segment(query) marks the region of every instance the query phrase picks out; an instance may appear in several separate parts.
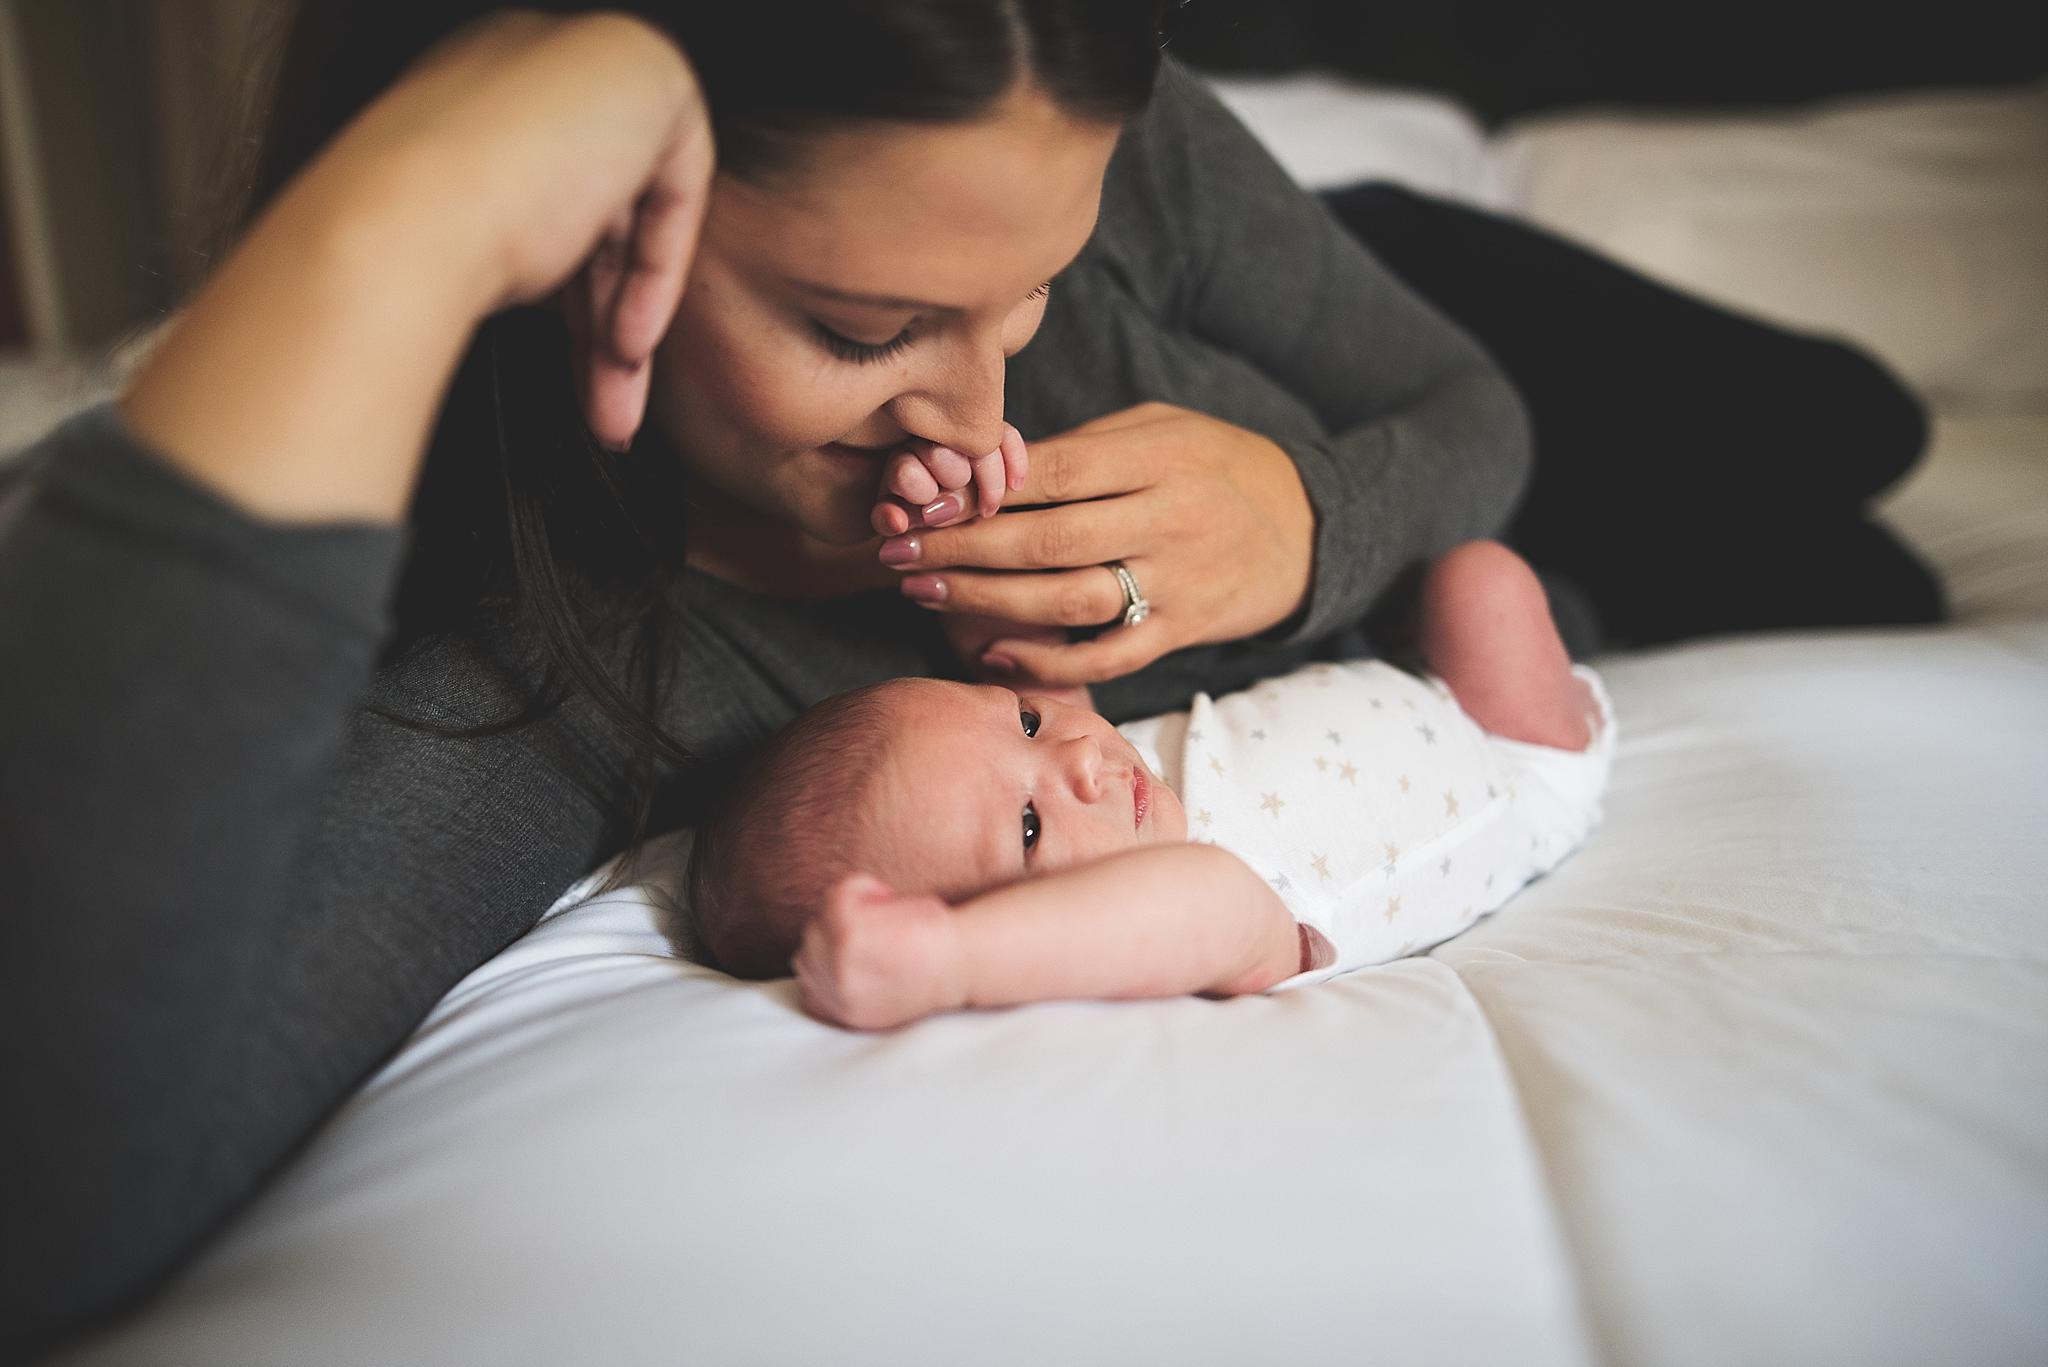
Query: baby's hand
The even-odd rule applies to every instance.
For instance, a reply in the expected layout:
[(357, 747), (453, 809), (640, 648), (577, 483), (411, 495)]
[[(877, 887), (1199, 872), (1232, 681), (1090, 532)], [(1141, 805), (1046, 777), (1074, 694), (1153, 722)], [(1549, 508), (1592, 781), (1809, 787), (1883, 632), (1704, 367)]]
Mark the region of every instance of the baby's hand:
[(821, 912), (808, 925), (793, 964), (803, 1010), (828, 1023), (865, 1031), (885, 1029), (965, 1005), (965, 990), (959, 979), (951, 908), (939, 897), (902, 895), (871, 874), (851, 874), (834, 885)]
[(890, 457), (870, 520), (875, 531), (882, 536), (897, 536), (915, 527), (938, 528), (982, 516), (993, 516), (1001, 507), (1005, 491), (1023, 489), (1029, 464), (1025, 444), (1017, 430), (1006, 422), (998, 450), (974, 458), (921, 440)]

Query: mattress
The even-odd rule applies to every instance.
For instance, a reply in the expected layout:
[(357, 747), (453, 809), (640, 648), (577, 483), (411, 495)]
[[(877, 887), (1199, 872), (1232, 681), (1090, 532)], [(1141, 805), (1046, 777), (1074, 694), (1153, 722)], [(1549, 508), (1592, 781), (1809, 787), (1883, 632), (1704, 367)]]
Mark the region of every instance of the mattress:
[(601, 896), (573, 888), (533, 932), (467, 978), (251, 1209), (147, 1310), (60, 1359), (71, 1364), (669, 1363), (1000, 1364), (1248, 1363), (2008, 1364), (2048, 1355), (2048, 530), (2048, 408), (1960, 403), (1937, 422), (1933, 455), (1883, 511), (1945, 574), (1957, 608), (1952, 625), (1720, 639), (1600, 661), (1622, 723), (1606, 825), (1584, 849), (1490, 920), (1429, 953), (1272, 998), (1042, 1005), (936, 1019), (887, 1035), (841, 1033), (798, 1012), (791, 983), (735, 983), (671, 950), (673, 841), (646, 885)]

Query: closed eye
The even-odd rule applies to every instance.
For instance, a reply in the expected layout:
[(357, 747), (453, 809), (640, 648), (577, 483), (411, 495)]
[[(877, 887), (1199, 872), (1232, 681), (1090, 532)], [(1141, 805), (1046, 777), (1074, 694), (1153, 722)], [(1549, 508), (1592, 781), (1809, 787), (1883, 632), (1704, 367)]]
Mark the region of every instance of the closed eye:
[(893, 358), (909, 346), (914, 339), (912, 328), (906, 327), (893, 338), (882, 344), (863, 343), (840, 334), (813, 319), (812, 326), (818, 341), (828, 351), (840, 360), (860, 364), (876, 363)]
[[(811, 324), (816, 338), (823, 347), (840, 360), (858, 364), (878, 363), (893, 358), (909, 346), (914, 339), (914, 327), (907, 326), (893, 338), (881, 344), (866, 343), (846, 337), (813, 318)], [(1046, 281), (1026, 296), (1026, 302), (1036, 302), (1049, 294), (1053, 281)]]

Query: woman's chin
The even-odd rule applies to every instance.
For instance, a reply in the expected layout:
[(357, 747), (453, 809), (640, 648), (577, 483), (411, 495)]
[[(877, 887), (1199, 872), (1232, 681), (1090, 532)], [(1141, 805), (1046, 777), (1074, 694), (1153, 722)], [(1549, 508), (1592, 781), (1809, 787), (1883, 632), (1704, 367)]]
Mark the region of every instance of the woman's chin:
[(799, 525), (804, 534), (813, 542), (835, 550), (849, 550), (869, 545), (879, 539), (869, 520), (872, 504), (871, 499), (864, 499), (857, 508), (824, 508), (805, 518)]

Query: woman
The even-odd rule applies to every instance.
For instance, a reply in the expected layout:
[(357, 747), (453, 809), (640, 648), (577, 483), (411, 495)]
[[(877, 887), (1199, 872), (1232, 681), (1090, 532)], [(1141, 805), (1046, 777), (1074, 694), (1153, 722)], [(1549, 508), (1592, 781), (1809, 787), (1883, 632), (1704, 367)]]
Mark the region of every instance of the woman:
[[(1149, 2), (679, 6), (658, 25), (624, 17), (497, 17), (437, 49), (329, 140), (317, 108), (282, 132), (323, 150), (278, 192), (118, 404), (57, 435), (43, 479), (0, 547), (0, 619), (29, 669), (9, 672), (8, 863), (30, 922), (20, 1007), (78, 1032), (24, 1060), (38, 1123), (16, 1170), (48, 1174), (13, 1238), (38, 1251), (23, 1280), (37, 1334), (105, 1310), (168, 1269), (251, 1192), (462, 974), (522, 932), (561, 890), (631, 835), (653, 792), (667, 815), (687, 815), (715, 765), (823, 694), (890, 674), (960, 672), (934, 616), (892, 585), (953, 557), (952, 603), (1034, 622), (1107, 623), (1122, 610), (1121, 560), (1157, 607), (1146, 621), (1069, 648), (1012, 646), (1028, 663), (1102, 678), (1201, 645), (1103, 690), (1120, 715), (1276, 669), (1364, 610), (1404, 562), (1499, 524), (1519, 487), (1527, 450), (1518, 403), (1485, 357), (1356, 252), (1208, 100), (1174, 77), (1148, 107), (1158, 52)], [(866, 520), (889, 451), (913, 438), (980, 457), (999, 449), (1005, 417), (1034, 436), (1095, 425), (1036, 447), (1023, 500), (1069, 504), (972, 528), (916, 529), (920, 561), (884, 564)], [(583, 408), (600, 443), (640, 438), (624, 457), (585, 456), (562, 359), (546, 373), (552, 315), (531, 309), (565, 286)], [(371, 680), (417, 475), (416, 542), (396, 594), (397, 637)], [(368, 67), (453, 28), (450, 14), (402, 41), (362, 39)], [(109, 933), (82, 937), (67, 916), (89, 906)], [(1111, 175), (1121, 124), (1144, 108)], [(1311, 562), (1338, 535), (1360, 549)]]
[[(1523, 406), (1488, 357), (1363, 253), (1184, 75), (1160, 71), (1152, 0), (757, 0), (747, 5), (640, 5), (649, 17), (478, 15), (485, 3), (426, 5), (378, 22), (359, 7), (306, 5), (294, 40), (261, 213), (117, 404), (59, 429), (0, 535), (1, 862), (15, 894), (7, 1036), (20, 1053), (10, 1171), (35, 1175), (25, 1208), (10, 1212), (6, 1347), (44, 1342), (147, 1291), (234, 1211), (462, 975), (526, 930), (565, 886), (653, 824), (688, 819), (716, 789), (722, 764), (818, 697), (892, 674), (964, 672), (943, 622), (972, 615), (1017, 624), (974, 637), (977, 667), (1090, 683), (1113, 720), (1286, 669), (1358, 623), (1409, 566), (1505, 523), (1529, 464)], [(987, 478), (1009, 422), (1033, 439), (1019, 513), (962, 523), (958, 509), (898, 506), (870, 527), (877, 489), (943, 449)], [(1109, 626), (1077, 642), (1042, 629)]]

